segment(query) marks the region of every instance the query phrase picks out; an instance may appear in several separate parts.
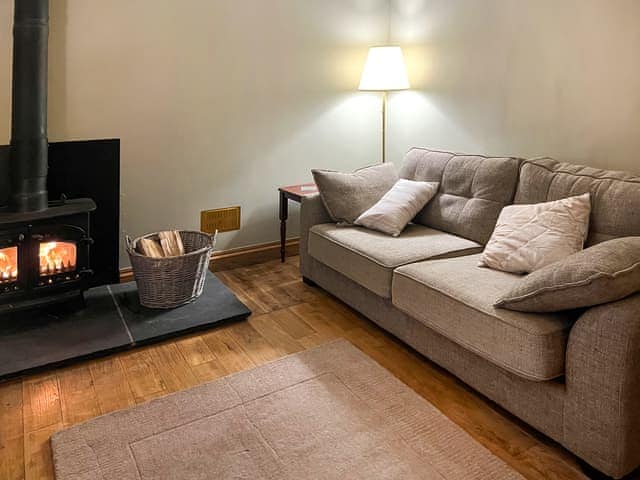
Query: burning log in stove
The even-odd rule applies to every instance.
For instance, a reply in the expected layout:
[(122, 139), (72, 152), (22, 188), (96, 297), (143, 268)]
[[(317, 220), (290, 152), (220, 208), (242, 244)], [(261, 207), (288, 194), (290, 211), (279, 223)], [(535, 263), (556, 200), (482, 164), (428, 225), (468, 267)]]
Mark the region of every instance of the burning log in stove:
[(69, 242), (54, 242), (40, 243), (39, 257), (40, 272), (41, 276), (67, 272), (75, 270), (76, 256), (76, 244)]
[(18, 277), (18, 251), (17, 247), (11, 247), (0, 250), (0, 283), (5, 283), (15, 281)]

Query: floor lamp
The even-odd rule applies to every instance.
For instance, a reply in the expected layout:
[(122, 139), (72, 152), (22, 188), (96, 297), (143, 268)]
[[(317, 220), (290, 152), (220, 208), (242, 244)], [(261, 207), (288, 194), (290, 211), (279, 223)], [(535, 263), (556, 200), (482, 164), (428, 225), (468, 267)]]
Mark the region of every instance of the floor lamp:
[(397, 46), (379, 46), (370, 48), (368, 54), (363, 70), (359, 87), (360, 91), (376, 91), (383, 92), (382, 97), (382, 163), (386, 162), (386, 114), (387, 92), (392, 91), (405, 90), (410, 88), (405, 66), (403, 55), (401, 48)]

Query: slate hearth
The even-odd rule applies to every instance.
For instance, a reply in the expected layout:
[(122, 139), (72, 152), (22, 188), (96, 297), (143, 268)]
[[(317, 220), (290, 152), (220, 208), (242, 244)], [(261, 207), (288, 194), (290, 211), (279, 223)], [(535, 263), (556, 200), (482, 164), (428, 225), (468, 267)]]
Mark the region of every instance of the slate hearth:
[(141, 345), (155, 342), (191, 331), (207, 328), (219, 323), (245, 319), (252, 312), (209, 271), (203, 294), (197, 301), (172, 310), (151, 310), (139, 305), (135, 282), (92, 288), (85, 293), (86, 308), (74, 311), (61, 305), (32, 312), (27, 315), (9, 315), (0, 317), (0, 380), (45, 368), (103, 355)]

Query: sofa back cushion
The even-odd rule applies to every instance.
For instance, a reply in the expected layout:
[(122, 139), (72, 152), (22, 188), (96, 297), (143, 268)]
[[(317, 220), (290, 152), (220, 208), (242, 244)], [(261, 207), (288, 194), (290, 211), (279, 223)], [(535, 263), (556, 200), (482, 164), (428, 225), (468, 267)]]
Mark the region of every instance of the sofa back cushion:
[(521, 169), (515, 203), (522, 204), (545, 202), (578, 195), (591, 192), (591, 211), (589, 235), (586, 244), (588, 246), (614, 238), (640, 235), (640, 177), (628, 173), (603, 170), (561, 162), (548, 158), (531, 160), (524, 162)]
[(477, 155), (468, 155), (417, 148), (413, 148), (406, 155), (400, 173), (400, 177), (412, 180), (441, 183), (437, 194), (415, 218), (415, 222), (484, 244), (488, 241), (495, 226), (499, 214), (503, 207), (512, 203), (518, 181), (518, 173), (521, 160), (508, 157), (489, 157)]

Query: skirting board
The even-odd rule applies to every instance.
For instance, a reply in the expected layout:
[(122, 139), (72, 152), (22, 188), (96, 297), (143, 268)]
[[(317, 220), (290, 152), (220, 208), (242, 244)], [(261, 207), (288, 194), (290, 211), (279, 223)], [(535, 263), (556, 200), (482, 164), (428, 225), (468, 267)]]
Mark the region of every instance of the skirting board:
[[(217, 251), (213, 253), (210, 268), (213, 271), (222, 271), (264, 262), (280, 258), (280, 242), (277, 241), (244, 247)], [(293, 256), (298, 254), (299, 248), (299, 238), (287, 239), (285, 246), (287, 256)], [(127, 282), (133, 280), (133, 273), (131, 267), (125, 267), (120, 270), (120, 282)]]

